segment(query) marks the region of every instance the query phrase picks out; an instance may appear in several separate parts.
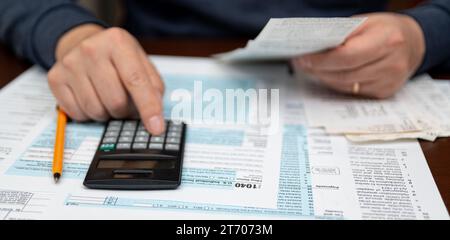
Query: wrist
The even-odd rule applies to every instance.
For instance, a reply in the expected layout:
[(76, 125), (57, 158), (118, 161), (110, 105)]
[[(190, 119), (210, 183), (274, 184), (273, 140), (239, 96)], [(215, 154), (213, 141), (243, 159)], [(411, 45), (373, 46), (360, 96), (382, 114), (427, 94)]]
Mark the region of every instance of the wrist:
[(104, 30), (104, 27), (96, 24), (83, 24), (72, 29), (65, 33), (59, 40), (56, 47), (55, 55), (57, 60), (61, 59), (64, 56), (75, 46), (84, 40)]
[(407, 29), (408, 33), (406, 37), (410, 39), (411, 59), (410, 59), (412, 70), (415, 72), (419, 68), (423, 61), (425, 55), (426, 49), (425, 37), (422, 29), (418, 22), (413, 18), (407, 15), (403, 15), (404, 22)]

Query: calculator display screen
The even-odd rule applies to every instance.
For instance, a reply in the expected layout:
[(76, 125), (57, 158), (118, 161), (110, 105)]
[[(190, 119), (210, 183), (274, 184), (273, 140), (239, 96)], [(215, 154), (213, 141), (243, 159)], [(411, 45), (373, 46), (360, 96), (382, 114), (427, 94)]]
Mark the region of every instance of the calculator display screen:
[(100, 160), (97, 166), (97, 168), (104, 169), (171, 169), (175, 168), (175, 161), (171, 160)]

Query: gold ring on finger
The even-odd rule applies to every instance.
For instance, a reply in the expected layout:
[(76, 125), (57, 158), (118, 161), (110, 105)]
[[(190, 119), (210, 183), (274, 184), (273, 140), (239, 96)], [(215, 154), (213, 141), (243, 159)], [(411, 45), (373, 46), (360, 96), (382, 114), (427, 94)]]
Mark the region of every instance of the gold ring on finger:
[(355, 84), (354, 82), (352, 89), (352, 93), (356, 95), (359, 94), (360, 90), (360, 85), (357, 81)]

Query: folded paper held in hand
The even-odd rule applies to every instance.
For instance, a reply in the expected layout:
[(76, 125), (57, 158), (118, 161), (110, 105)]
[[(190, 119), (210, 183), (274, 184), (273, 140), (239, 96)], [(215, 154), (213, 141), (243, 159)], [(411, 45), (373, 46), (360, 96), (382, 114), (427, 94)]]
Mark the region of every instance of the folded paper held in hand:
[(341, 45), (351, 33), (357, 29), (367, 18), (271, 18), (261, 32), (255, 39), (248, 42), (245, 48), (236, 49), (230, 52), (214, 55), (219, 59), (225, 61), (245, 61), (278, 60), (285, 60), (297, 56), (325, 50)]

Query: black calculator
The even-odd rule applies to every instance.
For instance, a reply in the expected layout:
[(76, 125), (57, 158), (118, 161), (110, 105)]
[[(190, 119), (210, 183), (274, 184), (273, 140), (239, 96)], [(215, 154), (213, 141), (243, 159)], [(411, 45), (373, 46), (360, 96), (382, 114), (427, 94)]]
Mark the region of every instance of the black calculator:
[(83, 184), (88, 188), (101, 189), (124, 189), (132, 190), (171, 189), (177, 188), (180, 184), (181, 180), (182, 167), (186, 128), (186, 124), (176, 121), (170, 121), (166, 120), (166, 132), (158, 136), (150, 134), (139, 120), (110, 120), (107, 124), (101, 140), (88, 171)]

